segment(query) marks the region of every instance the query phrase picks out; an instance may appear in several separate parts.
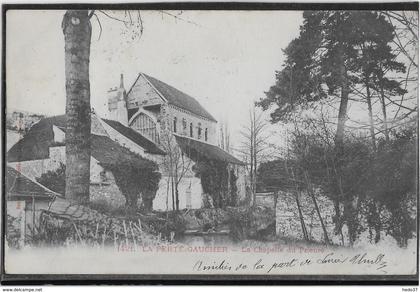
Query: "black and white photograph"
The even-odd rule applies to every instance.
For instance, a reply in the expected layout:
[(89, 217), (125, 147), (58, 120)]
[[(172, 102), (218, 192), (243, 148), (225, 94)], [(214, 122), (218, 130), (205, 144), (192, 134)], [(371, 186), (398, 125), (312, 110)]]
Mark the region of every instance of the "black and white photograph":
[(72, 279), (207, 280), (284, 280), (288, 279), (418, 281), (418, 3), (406, 3), (385, 6), (306, 6), (302, 4), (296, 9), (272, 5), (253, 6), (193, 5), (117, 5), (3, 6), (3, 197), (2, 280)]

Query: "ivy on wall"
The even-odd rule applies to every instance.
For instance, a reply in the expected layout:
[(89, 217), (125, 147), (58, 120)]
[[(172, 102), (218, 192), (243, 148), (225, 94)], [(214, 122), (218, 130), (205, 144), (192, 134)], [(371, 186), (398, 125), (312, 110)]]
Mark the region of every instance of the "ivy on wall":
[(237, 178), (232, 170), (229, 170), (228, 163), (216, 160), (202, 159), (193, 166), (196, 177), (200, 178), (203, 191), (211, 197), (215, 208), (222, 208), (228, 206), (235, 206), (237, 203), (237, 191), (236, 182)]
[[(137, 209), (137, 203), (141, 194), (142, 203), (140, 207), (146, 211), (152, 211), (153, 201), (157, 192), (161, 175), (158, 171), (158, 168), (157, 164), (150, 160), (144, 158), (130, 151), (130, 154), (133, 159), (114, 159), (107, 163), (100, 163), (100, 165), (106, 169), (111, 171), (115, 179), (116, 184), (126, 200), (126, 206), (132, 209)], [(66, 167), (62, 162), (56, 170), (49, 171), (36, 178), (36, 181), (48, 188), (58, 193), (63, 194), (65, 193), (65, 177)], [(119, 155), (117, 152), (115, 155)]]
[(65, 174), (66, 168), (65, 164), (61, 163), (60, 162), (60, 166), (55, 170), (51, 170), (47, 172), (42, 174), (41, 176), (36, 178), (37, 182), (51, 190), (60, 194), (64, 194), (65, 192)]
[(152, 211), (153, 201), (156, 195), (161, 177), (156, 164), (150, 160), (142, 159), (145, 162), (141, 163), (135, 160), (126, 160), (111, 164), (104, 165), (104, 167), (112, 172), (118, 187), (126, 199), (126, 206), (133, 210), (137, 209), (137, 203), (141, 194), (142, 203), (140, 207), (146, 211)]

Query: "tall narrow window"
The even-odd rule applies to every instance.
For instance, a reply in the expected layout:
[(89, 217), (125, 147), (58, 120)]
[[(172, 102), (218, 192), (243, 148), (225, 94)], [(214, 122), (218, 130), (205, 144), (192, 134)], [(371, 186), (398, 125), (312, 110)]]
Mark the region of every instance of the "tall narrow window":
[(177, 131), (177, 119), (178, 118), (174, 117), (173, 124), (173, 132), (176, 133)]
[(187, 131), (187, 123), (185, 118), (183, 118), (182, 121), (182, 127), (183, 133), (181, 134), (186, 135)]
[(208, 128), (205, 128), (205, 141), (209, 140), (208, 139)]
[(201, 123), (198, 123), (198, 139), (201, 139), (202, 132)]
[(193, 137), (193, 123), (190, 123), (190, 137)]

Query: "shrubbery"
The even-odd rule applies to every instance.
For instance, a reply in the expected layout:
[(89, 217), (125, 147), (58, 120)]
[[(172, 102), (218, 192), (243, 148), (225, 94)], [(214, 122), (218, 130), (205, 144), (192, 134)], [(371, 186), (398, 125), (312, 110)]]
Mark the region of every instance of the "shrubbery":
[(37, 183), (38, 182), (49, 189), (60, 194), (64, 195), (65, 191), (66, 182), (65, 181), (65, 176), (66, 166), (62, 163), (60, 163), (60, 165), (56, 170), (52, 170), (45, 173), (40, 176), (41, 177), (36, 178)]

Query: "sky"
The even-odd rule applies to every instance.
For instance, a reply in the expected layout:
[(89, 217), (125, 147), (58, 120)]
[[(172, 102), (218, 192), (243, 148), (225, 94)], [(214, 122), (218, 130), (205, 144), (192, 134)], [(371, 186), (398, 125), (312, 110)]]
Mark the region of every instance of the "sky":
[[(262, 97), (275, 80), (275, 71), (281, 69), (284, 58), (282, 51), (292, 39), (297, 38), (303, 18), (301, 11), (170, 11), (176, 18), (158, 11), (141, 11), (144, 29), (140, 38), (132, 38), (133, 34), (120, 22), (111, 19), (100, 13), (98, 17), (102, 27), (102, 32), (99, 39), (100, 28), (96, 19), (92, 19), (92, 38), (90, 64), (91, 105), (100, 116), (107, 117), (107, 105), (106, 93), (108, 89), (119, 84), (119, 76), (123, 72), (125, 85), (128, 91), (140, 71), (159, 79), (193, 96), (219, 121), (223, 121), (229, 125), (233, 142), (238, 144), (241, 126), (247, 123), (251, 104)], [(51, 115), (63, 114), (65, 110), (64, 41), (61, 24), (64, 11), (8, 10), (7, 15), (6, 70), (6, 86), (7, 108)], [(123, 12), (110, 12), (106, 14), (123, 17)]]

